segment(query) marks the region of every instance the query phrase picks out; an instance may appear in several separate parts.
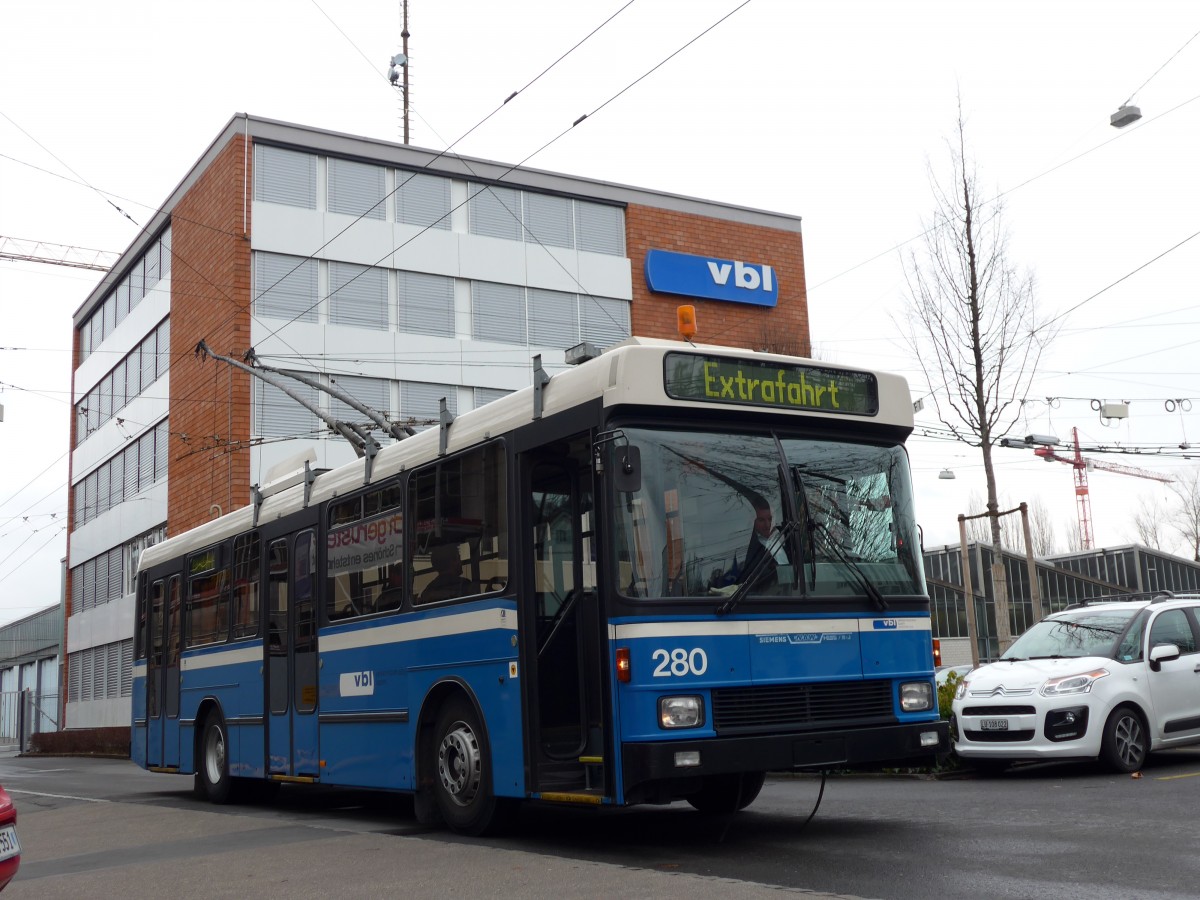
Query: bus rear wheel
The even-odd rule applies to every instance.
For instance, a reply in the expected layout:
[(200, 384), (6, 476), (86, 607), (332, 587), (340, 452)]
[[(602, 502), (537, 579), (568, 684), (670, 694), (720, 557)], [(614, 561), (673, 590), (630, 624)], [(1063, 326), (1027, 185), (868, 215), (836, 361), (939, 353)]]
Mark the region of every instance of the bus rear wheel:
[(702, 813), (711, 814), (729, 814), (746, 808), (756, 799), (762, 788), (765, 781), (765, 772), (747, 772), (716, 775), (706, 777), (700, 789), (686, 797), (689, 804)]
[(216, 804), (226, 804), (232, 800), (232, 779), (229, 774), (228, 745), (226, 726), (220, 713), (215, 711), (205, 717), (200, 748), (200, 757), (197, 775), (202, 794), (210, 802)]
[(444, 820), (454, 831), (472, 836), (495, 832), (505, 824), (513, 807), (513, 801), (495, 798), (492, 788), (492, 768), (485, 734), (473, 705), (461, 695), (451, 699), (442, 706), (436, 721), (433, 765), (435, 769), (434, 788), (438, 806)]

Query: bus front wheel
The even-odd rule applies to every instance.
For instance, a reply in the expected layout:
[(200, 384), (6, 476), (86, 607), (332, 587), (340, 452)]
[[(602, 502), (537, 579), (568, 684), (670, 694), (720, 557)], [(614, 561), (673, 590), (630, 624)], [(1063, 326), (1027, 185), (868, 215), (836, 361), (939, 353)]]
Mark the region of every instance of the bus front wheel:
[(492, 773), (485, 734), (473, 705), (463, 696), (459, 695), (446, 702), (440, 710), (435, 726), (434, 765), (436, 769), (434, 783), (438, 806), (445, 822), (455, 831), (463, 834), (480, 835), (494, 831), (502, 824), (511, 808), (511, 801), (496, 799), (492, 790)]
[(748, 772), (707, 776), (700, 789), (686, 797), (689, 804), (702, 813), (711, 814), (729, 814), (746, 808), (756, 799), (762, 788), (765, 781), (765, 772)]
[(214, 804), (225, 804), (231, 801), (232, 793), (232, 780), (229, 773), (227, 729), (220, 713), (215, 711), (207, 716), (204, 723), (200, 748), (200, 759), (197, 774), (204, 797)]

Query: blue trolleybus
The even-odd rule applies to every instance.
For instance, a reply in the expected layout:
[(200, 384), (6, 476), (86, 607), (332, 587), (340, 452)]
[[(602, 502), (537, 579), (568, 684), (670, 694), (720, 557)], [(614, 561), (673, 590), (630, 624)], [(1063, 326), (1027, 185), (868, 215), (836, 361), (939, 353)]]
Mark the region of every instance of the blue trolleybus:
[(733, 812), (755, 799), (766, 772), (918, 764), (949, 748), (934, 689), (930, 618), (904, 443), (913, 426), (908, 385), (898, 376), (752, 351), (634, 338), (552, 378), (535, 370), (535, 384), (332, 471), (301, 470), (255, 489), (253, 503), (144, 551), (139, 570), (132, 737), (133, 759), (150, 770), (195, 775), (197, 788), (215, 803), (287, 781), (412, 792), (418, 816), (466, 834), (498, 828), (520, 801), (607, 805), (685, 801), (702, 811)]

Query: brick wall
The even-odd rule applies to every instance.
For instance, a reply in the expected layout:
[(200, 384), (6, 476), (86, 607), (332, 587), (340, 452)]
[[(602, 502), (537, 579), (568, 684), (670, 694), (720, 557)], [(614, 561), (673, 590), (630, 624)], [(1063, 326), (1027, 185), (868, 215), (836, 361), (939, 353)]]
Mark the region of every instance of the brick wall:
[(232, 140), (177, 205), (172, 218), (172, 278), (168, 535), (176, 535), (215, 516), (214, 503), (225, 513), (249, 503), (249, 442), (251, 426), (251, 376), (211, 359), (202, 362), (193, 351), (202, 338), (214, 352), (239, 359), (250, 345), (251, 260), (249, 235), (249, 196), (243, 208), (243, 191), (250, 191), (243, 136)]
[[(681, 304), (695, 305), (698, 328), (694, 341), (809, 356), (811, 352), (801, 233), (630, 204), (626, 212), (627, 248), (633, 272), (632, 334), (639, 336), (678, 340), (676, 310)], [(645, 255), (650, 248), (771, 265), (778, 281), (779, 301), (775, 308), (690, 298), (651, 292), (644, 279)]]

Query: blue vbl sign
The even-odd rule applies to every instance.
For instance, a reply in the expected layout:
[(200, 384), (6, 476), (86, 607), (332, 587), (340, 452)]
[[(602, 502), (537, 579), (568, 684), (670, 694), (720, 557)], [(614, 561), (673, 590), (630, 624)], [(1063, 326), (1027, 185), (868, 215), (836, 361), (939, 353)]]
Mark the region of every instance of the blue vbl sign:
[(645, 264), (646, 283), (652, 291), (705, 299), (775, 307), (778, 301), (778, 282), (771, 265), (758, 264), (652, 249), (647, 252)]

